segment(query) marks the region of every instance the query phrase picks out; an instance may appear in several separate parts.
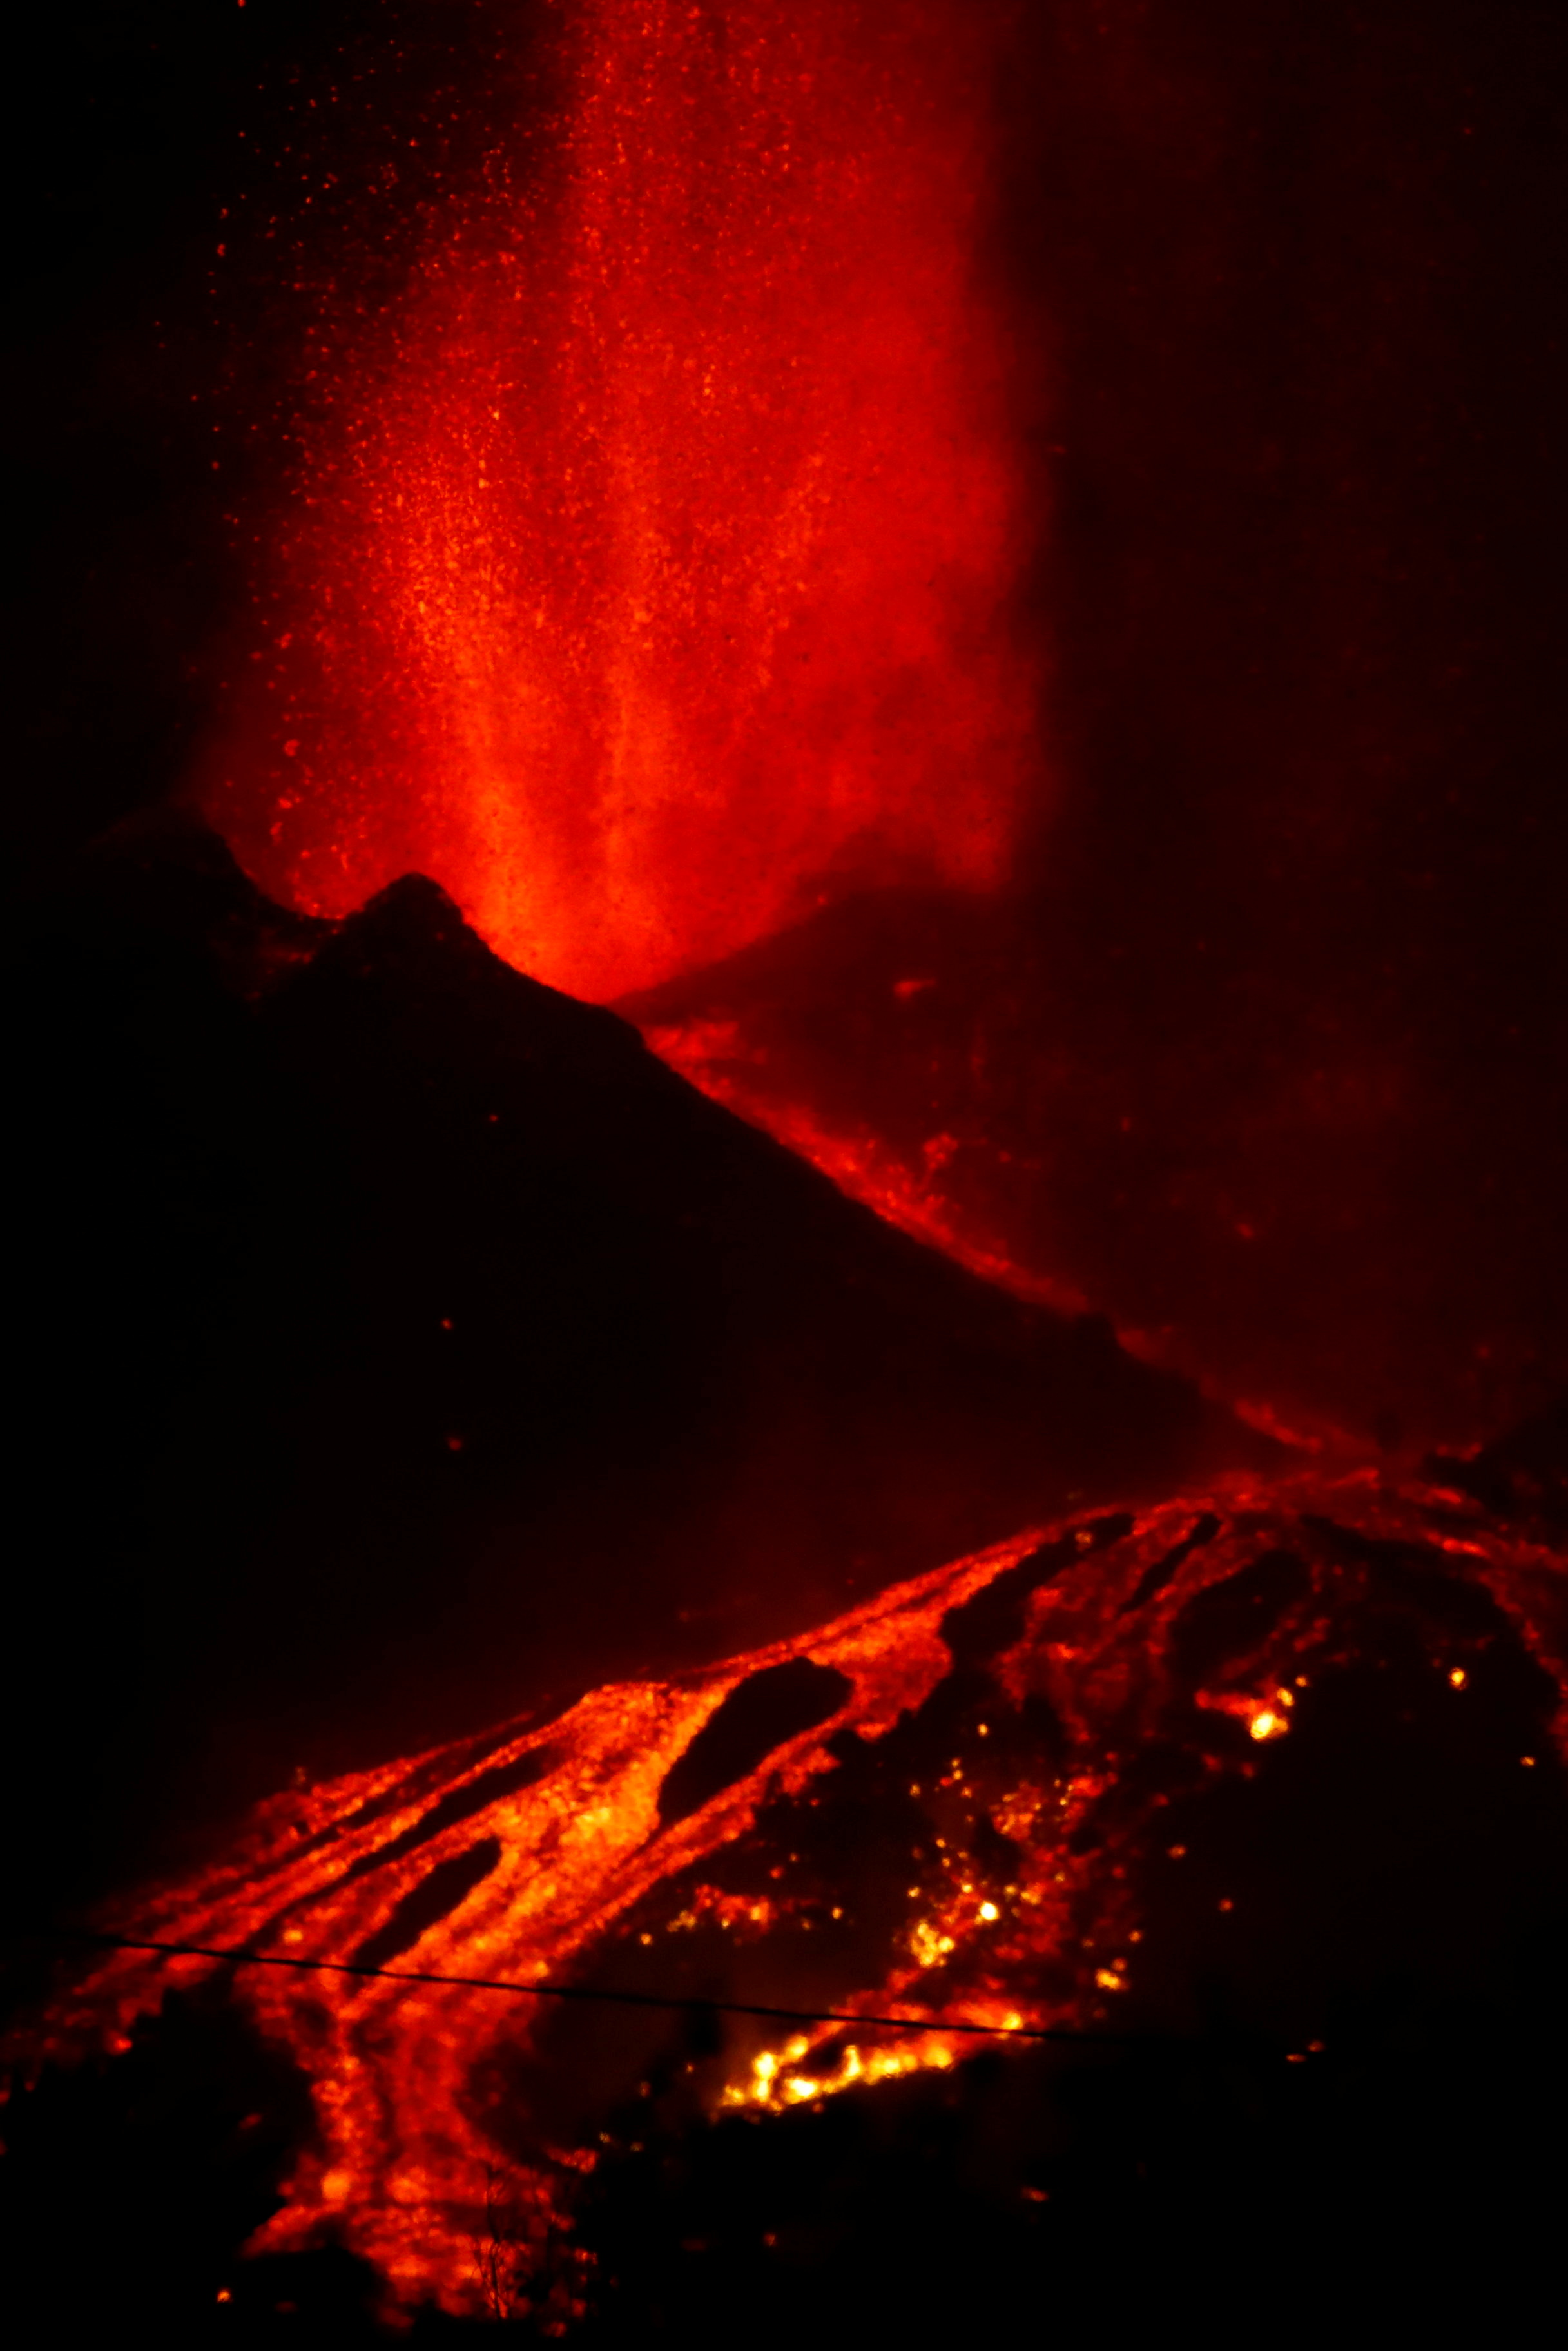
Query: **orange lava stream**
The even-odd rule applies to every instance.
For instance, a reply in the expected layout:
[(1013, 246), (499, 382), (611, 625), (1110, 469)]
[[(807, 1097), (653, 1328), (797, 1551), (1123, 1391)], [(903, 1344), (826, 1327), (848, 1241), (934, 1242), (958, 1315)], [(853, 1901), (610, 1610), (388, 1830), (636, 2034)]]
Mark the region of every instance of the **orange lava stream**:
[(1007, 413), (1007, 333), (977, 274), (988, 197), (988, 90), (998, 28), (955, 0), (674, 7), (659, 0), (582, 0), (559, 34), (559, 114), (533, 133), (527, 169), (452, 198), (448, 225), (382, 319), (356, 321), (350, 288), (326, 326), (298, 501), (281, 520), (257, 607), (266, 629), (208, 758), (204, 804), (256, 880), (305, 909), (339, 915), (411, 868), (440, 879), (497, 951), (549, 983), (601, 1000), (722, 955), (779, 926), (831, 875), (913, 870), (982, 888), (1005, 876), (1019, 810), (1038, 787), (1036, 665), (1009, 618), (1028, 549), (1019, 457)]
[[(502, 1864), (402, 1960), (409, 1968), (518, 1980), (556, 1976), (642, 1894), (742, 1831), (773, 1779), (795, 1786), (830, 1765), (821, 1743), (839, 1718), (769, 1758), (768, 1767), (661, 1834), (655, 1802), (662, 1781), (727, 1694), (758, 1668), (800, 1655), (852, 1675), (855, 1693), (844, 1717), (873, 1737), (923, 1698), (949, 1663), (935, 1627), (941, 1613), (1030, 1546), (1029, 1538), (899, 1588), (822, 1631), (670, 1684), (623, 1684), (593, 1692), (559, 1721), (486, 1746), (483, 1763), (465, 1769), (473, 1742), (279, 1797), (261, 1809), (252, 1834), (211, 1872), (166, 1892), (117, 1928), (157, 1939), (273, 1949), (290, 1957), (348, 1960), (433, 1868), (494, 1835), (503, 1843)], [(476, 2194), (495, 2151), (465, 2115), (465, 2078), (498, 2024), (493, 1997), (455, 1988), (257, 1971), (243, 1984), (258, 2021), (298, 2055), (315, 2087), (323, 2145), (301, 2159), (285, 2209), (263, 2232), (255, 2250), (298, 2247), (336, 2232), (379, 2264), (406, 2304), (433, 2296), (452, 2309), (470, 2308)], [(163, 1989), (210, 1974), (210, 1960), (172, 1959), (166, 1974), (129, 1950), (110, 1960), (57, 2014), (39, 2053), (65, 2056), (87, 2042), (115, 2044)], [(422, 1820), (434, 1802), (535, 1750), (552, 1765), (538, 1784), (475, 1812), (388, 1867), (362, 1869)]]
[[(896, 1588), (816, 1632), (676, 1679), (601, 1687), (563, 1715), (273, 1799), (215, 1865), (105, 1923), (129, 1936), (370, 1965), (380, 1936), (390, 1973), (371, 1978), (241, 1968), (234, 1993), (306, 2074), (319, 2125), (255, 2251), (340, 2241), (378, 2264), (396, 2306), (484, 2311), (481, 2241), (498, 2166), (525, 2250), (570, 2238), (572, 2185), (594, 2166), (609, 2089), (585, 2090), (579, 2123), (540, 2129), (527, 2160), (517, 2153), (526, 2096), (482, 2092), (521, 2053), (555, 2064), (542, 2042), (559, 2004), (456, 1985), (397, 1980), (397, 1971), (620, 1987), (672, 2001), (716, 1997), (866, 2016), (866, 2026), (727, 2018), (708, 2107), (769, 2111), (954, 2060), (968, 2047), (953, 2024), (1094, 2026), (1137, 1970), (1137, 1914), (1124, 1863), (1164, 1798), (1118, 1799), (1125, 1762), (1179, 1719), (1206, 1748), (1198, 1774), (1248, 1771), (1248, 1757), (1288, 1735), (1308, 1664), (1356, 1654), (1356, 1607), (1382, 1605), (1354, 1546), (1416, 1545), (1434, 1573), (1481, 1586), (1563, 1688), (1568, 1667), (1540, 1630), (1531, 1593), (1562, 1579), (1563, 1562), (1535, 1544), (1501, 1538), (1454, 1495), (1381, 1485), (1370, 1472), (1187, 1496), (1137, 1514), (1036, 1531)], [(673, 1821), (661, 1814), (661, 1790), (708, 1723), (761, 1675), (793, 1659), (843, 1677), (841, 1704)], [(82, 1975), (23, 2044), (27, 2065), (117, 2046), (166, 1990), (213, 1976), (214, 1961), (121, 1950)], [(844, 1782), (882, 1755), (925, 1823), (909, 1852), (830, 1857), (823, 1893), (790, 1894), (787, 1877)], [(1295, 1578), (1228, 1655), (1186, 1687), (1181, 1632), (1238, 1575), (1279, 1577), (1288, 1543)], [(966, 1604), (994, 1611), (1005, 1596), (1011, 1628), (984, 1676), (952, 1677)], [(901, 1924), (855, 1929), (865, 1870), (884, 1862), (910, 1884)], [(1474, 1639), (1446, 1631), (1440, 1611), (1422, 1636), (1443, 1688), (1462, 1689)], [(422, 1888), (454, 1885), (446, 1913), (387, 1943)], [(1052, 1757), (1028, 1727), (1034, 1693), (1069, 1742)], [(705, 1938), (706, 1978), (682, 1978), (683, 1957)], [(891, 2011), (928, 2024), (905, 2034), (875, 2024)], [(941, 1693), (963, 1687), (968, 1711), (941, 1713)], [(751, 1883), (735, 1860), (762, 1839)]]

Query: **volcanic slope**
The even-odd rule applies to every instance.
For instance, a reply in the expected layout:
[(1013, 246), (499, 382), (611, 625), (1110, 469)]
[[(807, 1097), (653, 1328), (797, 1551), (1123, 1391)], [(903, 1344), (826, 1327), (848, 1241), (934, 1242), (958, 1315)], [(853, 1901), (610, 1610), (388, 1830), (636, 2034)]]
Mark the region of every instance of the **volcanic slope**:
[(1554, 1076), (1563, 1055), (1483, 1050), (1385, 912), (1377, 984), (1354, 978), (1339, 935), (1306, 902), (1270, 931), (1235, 883), (1224, 914), (1171, 884), (1156, 918), (1127, 893), (1109, 854), (1087, 871), (1066, 861), (1048, 888), (1002, 900), (891, 885), (824, 904), (785, 932), (616, 1004), (673, 1067), (842, 1181), (847, 1190), (997, 1280), (1056, 1306), (1089, 1299), (1164, 1364), (1201, 1374), (1210, 1389), (1297, 1429), (1351, 1430), (1389, 1450), (1432, 1440), (1462, 1445), (1533, 1412), (1568, 1384), (1563, 1217), (1568, 1132)]
[[(294, 2078), (227, 2094), (275, 2146), (274, 2197), (250, 2204), (248, 2262), (214, 2224), (194, 2261), (180, 2199), (132, 2181), (137, 2291), (110, 2264), (108, 2311), (231, 2295), (241, 2312), (321, 2312), (354, 2258), (361, 2284), (415, 2311), (527, 2318), (549, 2338), (586, 2311), (591, 2342), (731, 2341), (737, 2306), (757, 2341), (914, 2342), (965, 2341), (972, 2315), (1012, 2342), (1168, 2340), (1173, 2314), (1277, 2308), (1280, 2340), (1315, 2341), (1336, 2309), (1484, 2310), (1511, 2342), (1560, 2231), (1568, 1803), (1562, 1748), (1568, 1651), (1563, 1552), (1541, 1540), (1542, 1489), (1479, 1507), (1462, 1483), (1397, 1481), (1366, 1471), (1250, 1481), (1026, 1531), (767, 1648), (669, 1678), (606, 1685), (563, 1713), (275, 1797), (208, 1866), (104, 1909), (114, 1952), (72, 1951), (49, 2010), (11, 2047), (37, 2085), (7, 2111), (23, 2267), (68, 2217), (89, 2252), (72, 2272), (89, 2297), (102, 2237), (126, 2224), (51, 2185), (113, 2158), (120, 2114), (179, 2111), (229, 2172), (246, 2133), (204, 2121), (193, 2057), (232, 2074), (242, 2022)], [(1051, 2330), (1018, 2328), (1046, 2281)]]
[(894, 1581), (1074, 1503), (1155, 1493), (1266, 1449), (1185, 1384), (1128, 1360), (1098, 1319), (1065, 1320), (1007, 1297), (852, 1203), (821, 1176), (666, 1070), (624, 1021), (538, 986), (494, 956), (434, 883), (406, 878), (341, 925), (308, 923), (267, 904), (211, 834), (162, 819), (100, 843), (26, 928), (9, 985), (25, 1202), (23, 1502), (37, 1536), (17, 1618), (25, 1650), (63, 1669), (12, 1721), (33, 1790), (18, 1829), (24, 1888), (149, 1865), (168, 1828), (216, 1818), (289, 1776), (353, 1769), (628, 1671), (664, 1671), (791, 1634)]

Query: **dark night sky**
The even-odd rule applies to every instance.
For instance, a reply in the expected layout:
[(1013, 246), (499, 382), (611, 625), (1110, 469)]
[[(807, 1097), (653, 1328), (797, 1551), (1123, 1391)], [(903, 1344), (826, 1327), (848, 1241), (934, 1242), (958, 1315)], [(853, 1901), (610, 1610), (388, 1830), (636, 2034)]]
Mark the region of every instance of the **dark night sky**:
[[(252, 992), (219, 967), (249, 921), (249, 952), (286, 958), (295, 932), (188, 836), (147, 888), (134, 844), (82, 849), (116, 821), (179, 793), (242, 620), (245, 547), (286, 486), (299, 350), (336, 298), (374, 303), (444, 195), (515, 130), (552, 0), (81, 0), (34, 11), (8, 46), (11, 476), (2, 1059), (14, 1117), (0, 2010), (40, 1983), (52, 1919), (164, 1865), (291, 1770), (318, 1777), (552, 1703), (619, 1670), (674, 1669), (841, 1606), (881, 1581), (1060, 1506), (1046, 1465), (1119, 1502), (1143, 1489), (1197, 1492), (1212, 1459), (1265, 1452), (1182, 1384), (1126, 1363), (1103, 1323), (1031, 1319), (862, 1216), (676, 1081), (609, 1017), (530, 989), (416, 885)], [(1041, 524), (1028, 623), (1043, 632), (1057, 782), (1006, 909), (937, 907), (932, 941), (987, 941), (970, 1012), (1014, 1053), (999, 1078), (1019, 1156), (1057, 1149), (1060, 1180), (1036, 1198), (1064, 1269), (1122, 1327), (1166, 1316), (1406, 1465), (1568, 1395), (1568, 801), (1563, 789), (1562, 0), (1021, 0), (1000, 96), (993, 262), (1014, 302)], [(1313, 2282), (1336, 2317), (1378, 2257), (1386, 2307), (1522, 2313), (1553, 2235), (1540, 2152), (1562, 2112), (1561, 1947), (1544, 1770), (1517, 1771), (1521, 1693), (1551, 1697), (1522, 1649), (1500, 1643), (1508, 1699), (1469, 1746), (1402, 1600), (1376, 1616), (1393, 1647), (1325, 1672), (1280, 1777), (1199, 1818), (1186, 1870), (1261, 1889), (1281, 1980), (1333, 1990), (1314, 1939), (1354, 1923), (1351, 1980), (1375, 1988), (1315, 2106), (1271, 2054), (1266, 2100), (1225, 2001), (1210, 2074), (1112, 2072), (1053, 2243), (1101, 2340), (1116, 2291), (1291, 2312)], [(198, 2097), (180, 2092), (178, 2036), (67, 2085), (26, 2194), (13, 2291), (65, 2267), (80, 2307), (211, 2312), (214, 2284), (269, 2203), (221, 2202), (254, 2097), (245, 2068), (220, 2139), (198, 2032)], [(895, 2183), (886, 2253), (840, 2139), (798, 2134), (830, 2267), (758, 2268), (772, 2306), (836, 2341), (821, 2282), (903, 2277), (917, 2334), (1000, 2138), (954, 2137), (946, 2106), (860, 2157), (866, 2196)], [(811, 966), (780, 1034), (831, 1033), (840, 1093), (855, 1089), (848, 984)], [(687, 2247), (687, 2206), (632, 2170), (603, 2241)], [(930, 1105), (873, 1023), (856, 1045), (915, 1147)], [(730, 2139), (721, 2203), (774, 2244)], [(1022, 2112), (1012, 2069), (972, 2069), (1004, 2135)], [(851, 937), (885, 1023), (885, 941)]]
[[(1500, 961), (1521, 987), (1551, 887), (1557, 706), (1551, 686), (1562, 261), (1560, 15), (1548, 5), (1150, 4), (1025, 7), (1005, 97), (1007, 171), (1000, 263), (1042, 324), (1046, 410), (1035, 421), (1051, 514), (1040, 592), (1061, 651), (1058, 707), (1090, 836), (1113, 835), (1120, 874), (1134, 894), (1238, 860), (1249, 883), (1291, 900), (1357, 861), (1370, 922), (1450, 936), (1446, 985), (1463, 998)], [(283, 461), (276, 414), (291, 339), (346, 253), (406, 252), (410, 223), (516, 113), (534, 13), (491, 0), (250, 0), (246, 7), (130, 2), (37, 21), (14, 58), (11, 143), (24, 165), (13, 221), (12, 384), (22, 521), (9, 641), (22, 658), (6, 841), (13, 853), (72, 843), (175, 780), (202, 709), (204, 649), (238, 583), (225, 516)], [(340, 183), (301, 237), (298, 162), (327, 153)], [(352, 87), (326, 145), (311, 98)], [(261, 425), (253, 478), (235, 479), (235, 439)], [(231, 442), (216, 481), (207, 444), (214, 413)], [(371, 186), (395, 149), (400, 176), (391, 203)], [(277, 235), (239, 228), (241, 193)], [(473, 61), (506, 45), (507, 68), (476, 77)]]
[[(1186, 1080), (1193, 1123), (1179, 1154), (1200, 1165), (1205, 1130), (1249, 1221), (1295, 1216), (1292, 1187), (1343, 1196), (1343, 1256), (1363, 1290), (1385, 1282), (1399, 1346), (1471, 1359), (1469, 1408), (1484, 1418), (1563, 1374), (1568, 946), (1561, 682), (1563, 150), (1562, 20), (1547, 7), (1231, 5), (1035, 11), (1043, 56), (1019, 129), (1015, 258), (1034, 287), (1059, 373), (1054, 519), (1042, 590), (1058, 635), (1061, 724), (1070, 745), (1068, 801), (1041, 846), (1054, 907), (1078, 943), (1104, 1061), (1128, 1068), (1142, 1109)], [(1333, 1287), (1333, 1220), (1301, 1214), (1302, 1286)]]
[[(1291, 1280), (1321, 1287), (1343, 1227), (1347, 1300), (1384, 1259), (1407, 1343), (1461, 1358), (1493, 1342), (1511, 1361), (1494, 1396), (1472, 1377), (1483, 1424), (1564, 1377), (1568, 819), (1560, 785), (1562, 145), (1561, 13), (1551, 5), (1288, 0), (1263, 12), (1235, 0), (1026, 7), (1002, 105), (1003, 199), (994, 260), (1016, 292), (1044, 527), (1033, 591), (1056, 664), (1051, 714), (1063, 778), (1024, 874), (1054, 990), (1074, 990), (1074, 1049), (1106, 1066), (1191, 1158), (1196, 1134), (1270, 1207), (1344, 1184), (1344, 1216), (1312, 1221)], [(246, 0), (246, 6), (125, 1), (41, 16), (12, 58), (10, 145), (25, 167), (12, 215), (8, 447), (18, 491), (6, 642), (14, 656), (5, 831), (11, 905), (25, 904), (101, 828), (178, 789), (214, 686), (214, 650), (246, 594), (238, 548), (284, 473), (292, 351), (335, 279), (366, 299), (394, 282), (410, 229), (517, 113), (529, 9), (489, 0)], [(299, 161), (337, 168), (340, 190), (302, 226)], [(310, 99), (335, 82), (360, 93), (326, 141)], [(506, 38), (514, 64), (475, 83), (472, 60)], [(93, 1177), (110, 1205), (122, 1176), (110, 1151)], [(1295, 1072), (1301, 1101), (1260, 1084), (1259, 1071)], [(1036, 1044), (1054, 1016), (1044, 1000), (1021, 1025)]]
[[(1016, 1025), (1047, 1057), (1067, 998), (1072, 1045), (1185, 1182), (1281, 1235), (1278, 1290), (1387, 1288), (1383, 1359), (1431, 1352), (1453, 1361), (1429, 1390), (1444, 1431), (1526, 1407), (1568, 1374), (1563, 1064), (1568, 1047), (1568, 851), (1561, 687), (1563, 141), (1563, 16), (1537, 0), (1285, 0), (1262, 13), (1236, 0), (1039, 0), (1019, 9), (998, 110), (1002, 197), (992, 259), (1012, 291), (1041, 515), (1032, 605), (1051, 653), (1055, 784), (1020, 874), (1047, 943), (1045, 996)], [(213, 697), (219, 646), (246, 609), (245, 553), (285, 482), (305, 329), (391, 290), (444, 198), (537, 102), (538, 7), (499, 0), (127, 0), (36, 16), (13, 57), (8, 146), (22, 166), (12, 219), (8, 449), (15, 475), (5, 849), (8, 885), (26, 894), (104, 824), (180, 787)], [(1179, 1321), (1190, 1309), (1152, 1262), (1189, 1248), (1150, 1218), (1113, 1224), (1065, 1271), (1105, 1297), (1097, 1262), (1153, 1254), (1119, 1320)]]

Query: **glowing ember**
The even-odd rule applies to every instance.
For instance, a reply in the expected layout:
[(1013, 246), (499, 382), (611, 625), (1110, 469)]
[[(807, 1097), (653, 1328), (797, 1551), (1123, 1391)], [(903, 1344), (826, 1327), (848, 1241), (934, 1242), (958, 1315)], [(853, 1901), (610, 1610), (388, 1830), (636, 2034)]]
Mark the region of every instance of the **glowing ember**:
[(1019, 469), (1004, 403), (1004, 337), (975, 276), (988, 199), (987, 90), (997, 37), (954, 0), (854, 7), (752, 0), (718, 11), (588, 0), (561, 36), (559, 116), (534, 132), (525, 193), (501, 165), (463, 202), (392, 314), (366, 328), (347, 288), (325, 329), (300, 493), (260, 601), (267, 632), (212, 759), (206, 804), (256, 877), (301, 907), (339, 914), (411, 867), (441, 879), (493, 945), (541, 978), (601, 998), (722, 953), (778, 925), (828, 874), (924, 871), (961, 885), (990, 885), (1006, 871), (1018, 807), (1038, 785), (1034, 675), (1009, 625), (1021, 565)]
[[(1358, 1477), (1231, 1489), (1030, 1535), (894, 1590), (817, 1633), (674, 1681), (601, 1688), (564, 1715), (274, 1800), (227, 1858), (111, 1923), (119, 1933), (392, 1970), (380, 1977), (243, 1969), (235, 1991), (310, 2082), (319, 2128), (254, 2251), (341, 2241), (376, 2262), (401, 2304), (495, 2309), (483, 2259), (503, 2181), (512, 2303), (570, 2317), (592, 2283), (570, 2250), (573, 2199), (643, 2078), (682, 2048), (681, 2003), (716, 2001), (780, 2009), (799, 2028), (749, 2014), (717, 2015), (685, 2065), (706, 2111), (769, 2115), (957, 2061), (971, 2045), (956, 2026), (1087, 2028), (1115, 2022), (1153, 1988), (1139, 1868), (1183, 1862), (1170, 1806), (1268, 1769), (1260, 1746), (1293, 1750), (1325, 1684), (1395, 1643), (1447, 1706), (1473, 1707), (1508, 1654), (1561, 1697), (1568, 1669), (1548, 1630), (1563, 1562), (1541, 1546), (1504, 1536), (1454, 1494)], [(164, 1990), (213, 1974), (209, 1959), (161, 1959), (119, 1951), (60, 2000), (30, 2046), (30, 2062), (120, 2045)], [(397, 1978), (398, 1971), (576, 1986), (583, 2005)]]

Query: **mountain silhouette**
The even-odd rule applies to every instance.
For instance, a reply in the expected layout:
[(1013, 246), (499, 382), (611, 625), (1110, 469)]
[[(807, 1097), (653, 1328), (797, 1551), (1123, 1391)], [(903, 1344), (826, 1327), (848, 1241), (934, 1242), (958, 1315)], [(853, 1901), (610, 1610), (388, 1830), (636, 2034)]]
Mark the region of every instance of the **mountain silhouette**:
[(17, 1900), (148, 1863), (302, 1766), (314, 1776), (455, 1735), (615, 1674), (673, 1670), (796, 1630), (885, 1583), (1076, 1501), (1156, 1490), (1266, 1448), (1184, 1382), (1131, 1361), (1098, 1318), (1063, 1319), (1003, 1294), (844, 1197), (827, 1179), (664, 1067), (624, 1020), (538, 984), (494, 956), (436, 884), (411, 875), (339, 925), (270, 905), (209, 831), (168, 816), (121, 828), (76, 863), (14, 945), (6, 995), (22, 1200), (18, 1350), (26, 1370), (15, 1479), (30, 1539), (13, 1624), (36, 1680), (12, 1710)]

